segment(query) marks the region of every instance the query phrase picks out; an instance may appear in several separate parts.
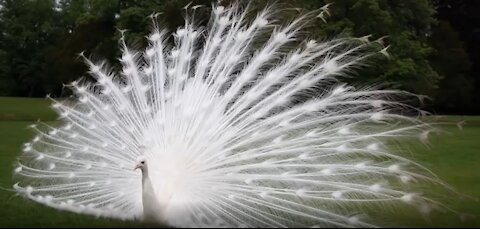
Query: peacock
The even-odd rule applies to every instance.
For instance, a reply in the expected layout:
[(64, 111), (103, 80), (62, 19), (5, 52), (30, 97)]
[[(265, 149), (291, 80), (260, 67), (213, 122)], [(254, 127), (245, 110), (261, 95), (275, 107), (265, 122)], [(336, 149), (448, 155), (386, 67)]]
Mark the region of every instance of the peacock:
[(426, 113), (407, 102), (409, 98), (419, 98), (415, 94), (395, 89), (383, 89), (378, 86), (355, 87), (341, 81), (376, 57), (390, 57), (383, 38), (373, 40), (371, 36), (311, 40), (302, 32), (313, 20), (324, 20), (330, 14), (328, 6), (299, 15), (287, 23), (281, 24), (274, 18), (281, 10), (272, 5), (255, 12), (247, 5), (233, 3), (229, 5), (213, 4), (208, 25), (202, 26), (196, 22), (195, 13), (200, 6), (189, 6), (184, 25), (170, 34), (157, 23), (157, 14), (152, 15), (152, 32), (146, 37), (148, 45), (144, 51), (129, 48), (123, 30), (119, 39), (121, 68), (117, 73), (104, 61), (94, 61), (80, 53), (94, 81), (82, 78), (65, 85), (75, 95), (68, 99), (50, 98), (59, 119), (56, 124), (39, 122), (29, 126), (37, 134), (24, 145), (13, 170), (14, 188), (19, 195), (53, 208), (91, 215), (128, 220), (143, 220), (154, 224), (178, 227), (374, 227), (383, 225), (381, 219), (369, 217), (367, 209), (376, 206), (383, 210), (412, 206), (424, 213), (445, 205), (414, 188), (416, 184), (432, 183), (447, 186), (437, 176), (420, 164), (402, 155), (408, 150), (405, 145), (409, 139), (425, 140), (437, 127), (421, 119)]

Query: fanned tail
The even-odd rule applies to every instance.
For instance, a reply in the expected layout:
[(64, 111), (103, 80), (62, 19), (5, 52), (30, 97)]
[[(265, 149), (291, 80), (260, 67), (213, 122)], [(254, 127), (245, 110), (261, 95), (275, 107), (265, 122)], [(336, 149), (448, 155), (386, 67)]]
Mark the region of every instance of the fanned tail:
[(248, 226), (271, 227), (303, 226), (374, 227), (377, 222), (366, 217), (365, 208), (379, 206), (385, 210), (412, 204), (425, 213), (434, 207), (448, 207), (414, 189), (412, 183), (430, 183), (448, 187), (430, 171), (414, 161), (401, 156), (406, 150), (403, 143), (410, 138), (423, 138), (436, 128), (418, 118), (423, 112), (399, 100), (413, 95), (402, 91), (374, 88), (356, 88), (338, 82), (373, 55), (389, 55), (381, 40), (370, 41), (370, 37), (356, 38), (340, 38), (322, 41), (309, 40), (302, 42), (301, 29), (317, 17), (324, 20), (328, 14), (327, 7), (303, 15), (282, 27), (275, 24), (273, 7), (268, 7), (251, 18), (248, 11), (236, 3), (229, 7), (213, 6), (211, 18), (206, 28), (195, 26), (195, 17), (187, 17), (185, 26), (173, 33), (174, 46), (168, 46), (167, 35), (155, 22), (153, 32), (147, 37), (149, 44), (144, 53), (130, 50), (121, 36), (123, 70), (117, 76), (103, 65), (84, 58), (96, 83), (77, 81), (69, 85), (79, 101), (54, 101), (53, 107), (59, 114), (61, 127), (41, 122), (31, 127), (39, 133), (31, 142), (25, 144), (15, 172), (17, 182), (14, 187), (18, 192), (36, 201), (59, 209), (125, 219), (134, 219), (142, 215), (141, 173), (132, 170), (139, 155), (146, 158), (153, 188), (158, 196), (166, 196), (161, 190), (169, 189), (168, 211), (164, 217), (173, 226), (204, 226), (231, 227)]

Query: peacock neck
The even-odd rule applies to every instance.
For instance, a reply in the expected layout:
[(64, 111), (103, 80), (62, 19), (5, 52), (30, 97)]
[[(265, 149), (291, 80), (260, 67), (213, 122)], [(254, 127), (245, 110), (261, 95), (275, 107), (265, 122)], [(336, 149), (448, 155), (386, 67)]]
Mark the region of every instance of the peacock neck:
[(157, 195), (148, 173), (148, 169), (145, 168), (143, 172), (142, 179), (142, 183), (143, 193), (142, 197), (143, 205), (143, 217), (146, 222), (164, 225), (168, 225), (166, 218), (166, 214), (168, 206), (168, 202), (162, 196), (164, 195)]
[[(146, 168), (145, 167), (142, 171), (142, 187), (145, 188), (146, 182), (149, 182), (149, 178), (148, 169)], [(151, 184), (150, 185), (151, 187)]]

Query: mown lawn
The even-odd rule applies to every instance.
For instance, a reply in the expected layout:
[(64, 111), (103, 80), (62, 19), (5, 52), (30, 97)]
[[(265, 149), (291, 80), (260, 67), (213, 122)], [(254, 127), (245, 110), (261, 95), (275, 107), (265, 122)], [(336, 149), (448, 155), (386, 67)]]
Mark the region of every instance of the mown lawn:
[[(446, 132), (433, 136), (430, 140), (429, 147), (418, 144), (412, 147), (412, 156), (417, 160), (437, 174), (459, 192), (480, 199), (480, 117), (454, 116), (439, 117), (440, 121), (452, 123), (443, 125), (442, 129)], [(54, 121), (57, 115), (47, 106), (51, 103), (46, 99), (6, 98), (0, 98), (0, 188), (11, 188), (11, 181), (13, 166), (15, 159), (20, 153), (21, 145), (32, 137), (32, 131), (26, 127), (39, 119), (43, 121)], [(0, 189), (0, 227), (142, 227), (146, 226), (138, 222), (127, 222), (93, 217), (58, 211), (18, 197), (13, 192)], [(473, 199), (460, 198), (455, 195), (445, 196), (445, 200), (452, 202), (452, 207), (466, 214), (462, 217), (451, 213), (434, 213), (426, 219), (416, 211), (408, 210), (403, 211), (377, 212), (379, 215), (383, 213), (384, 221), (392, 225), (447, 227), (480, 227), (480, 202)], [(462, 131), (458, 129), (455, 123), (462, 120), (466, 121)]]

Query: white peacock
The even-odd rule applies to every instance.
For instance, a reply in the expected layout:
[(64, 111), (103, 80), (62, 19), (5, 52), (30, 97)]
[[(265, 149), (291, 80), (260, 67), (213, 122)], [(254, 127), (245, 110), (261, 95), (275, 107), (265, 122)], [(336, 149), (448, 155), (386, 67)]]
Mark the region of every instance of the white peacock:
[(51, 106), (57, 111), (62, 122), (60, 126), (39, 123), (31, 127), (39, 133), (31, 142), (25, 144), (17, 166), (14, 170), (17, 192), (37, 202), (56, 208), (75, 212), (122, 219), (140, 219), (177, 227), (223, 227), (258, 226), (262, 227), (315, 226), (362, 227), (377, 226), (361, 212), (365, 206), (380, 205), (385, 208), (415, 205), (424, 211), (441, 204), (410, 189), (410, 182), (431, 182), (444, 185), (439, 179), (422, 166), (399, 155), (402, 145), (398, 144), (393, 147), (391, 141), (406, 137), (426, 136), (433, 128), (416, 117), (401, 115), (399, 111), (422, 114), (418, 109), (395, 101), (398, 96), (413, 95), (401, 91), (370, 88), (357, 89), (337, 82), (337, 78), (345, 76), (355, 67), (361, 66), (368, 56), (387, 54), (386, 49), (371, 51), (383, 44), (381, 40), (370, 41), (369, 37), (357, 38), (342, 38), (322, 41), (304, 40), (300, 34), (302, 28), (318, 16), (328, 15), (327, 7), (301, 16), (285, 26), (275, 25), (273, 17), (276, 12), (270, 6), (250, 20), (246, 9), (234, 4), (228, 7), (213, 6), (211, 19), (206, 28), (197, 27), (192, 19), (187, 17), (185, 25), (172, 34), (176, 45), (168, 46), (166, 32), (155, 25), (145, 52), (128, 49), (122, 36), (121, 74), (112, 73), (103, 63), (95, 63), (85, 58), (95, 82), (75, 81), (69, 85), (78, 99), (57, 101)]

